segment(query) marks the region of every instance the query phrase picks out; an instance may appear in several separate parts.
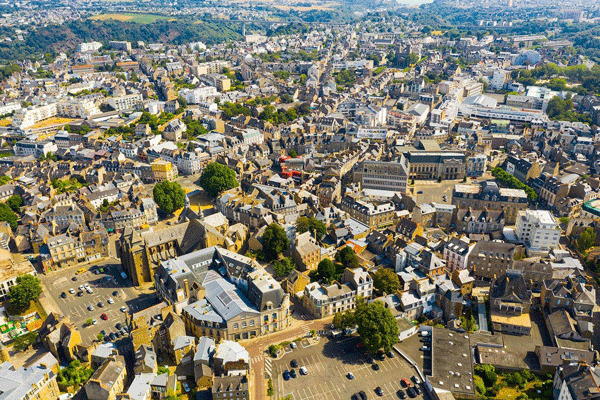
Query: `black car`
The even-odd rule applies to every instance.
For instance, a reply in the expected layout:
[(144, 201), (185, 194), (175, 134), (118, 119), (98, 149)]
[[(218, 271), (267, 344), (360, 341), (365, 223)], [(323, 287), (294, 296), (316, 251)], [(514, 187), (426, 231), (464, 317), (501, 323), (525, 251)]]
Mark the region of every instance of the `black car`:
[(397, 392), (397, 396), (401, 399), (406, 399), (407, 397), (406, 392), (405, 394), (404, 390), (400, 389)]
[(293, 360), (291, 360), (290, 365), (292, 368), (296, 368), (298, 367), (298, 363), (294, 358)]
[(383, 392), (382, 388), (378, 386), (375, 390), (375, 393), (379, 396), (383, 396)]
[(358, 393), (361, 399), (364, 400), (368, 400), (368, 398), (365, 392), (363, 391), (361, 391)]
[(77, 296), (79, 297), (83, 296), (84, 292), (83, 294), (83, 291), (78, 291)]
[(77, 276), (73, 276), (72, 279), (72, 281), (77, 281)]
[(372, 366), (372, 369), (376, 371), (378, 371), (380, 368), (378, 364), (376, 363), (375, 362)]
[(62, 292), (60, 296), (60, 297), (64, 298), (63, 299), (67, 297), (67, 296), (66, 292)]
[(419, 379), (416, 375), (412, 375), (414, 376), (411, 376), (411, 379), (414, 384), (417, 385), (420, 383)]
[(351, 396), (351, 400), (361, 400), (361, 398), (358, 393), (356, 393)]
[(414, 386), (414, 389), (417, 394), (420, 395), (422, 392), (419, 386)]
[(407, 389), (407, 393), (410, 398), (413, 398), (417, 396), (417, 394), (413, 387), (412, 386)]
[(377, 355), (378, 360), (383, 361), (385, 360), (385, 354), (383, 352), (379, 352)]
[(114, 296), (118, 296), (119, 294), (119, 292), (115, 290), (115, 291), (112, 292), (113, 297)]
[(112, 341), (116, 339), (116, 336), (112, 331), (109, 335), (111, 341)]
[(120, 330), (117, 330), (115, 333), (116, 337), (119, 338), (123, 335), (121, 333)]
[(286, 379), (286, 381), (290, 379), (290, 376), (289, 371), (285, 370), (283, 373), (283, 377), (285, 381)]
[(394, 358), (395, 356), (393, 352), (392, 351), (388, 351), (386, 354), (388, 358)]
[(120, 323), (118, 323), (115, 325), (116, 329), (120, 330), (122, 328), (122, 324)]
[(297, 378), (297, 374), (295, 369), (291, 369), (290, 372), (290, 376), (293, 378)]
[(368, 355), (367, 358), (367, 363), (373, 363), (374, 361), (373, 357), (370, 355)]
[(101, 308), (104, 307), (104, 303), (102, 302), (100, 302), (96, 305), (99, 305), (97, 306)]

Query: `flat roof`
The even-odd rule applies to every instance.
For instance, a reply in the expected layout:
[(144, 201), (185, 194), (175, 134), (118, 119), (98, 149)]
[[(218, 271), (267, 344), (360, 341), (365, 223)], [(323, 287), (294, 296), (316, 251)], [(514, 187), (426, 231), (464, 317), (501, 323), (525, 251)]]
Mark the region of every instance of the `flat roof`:
[(473, 375), (472, 352), (468, 333), (459, 333), (443, 328), (434, 328), (432, 335), (432, 375), (429, 380), (433, 387), (444, 389), (454, 393), (474, 396), (475, 392), (473, 381)]

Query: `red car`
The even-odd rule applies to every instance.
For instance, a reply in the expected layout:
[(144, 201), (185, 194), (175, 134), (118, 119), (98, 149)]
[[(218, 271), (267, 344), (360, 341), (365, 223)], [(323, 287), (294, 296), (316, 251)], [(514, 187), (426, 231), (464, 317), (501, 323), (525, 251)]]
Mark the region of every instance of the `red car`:
[(401, 384), (404, 388), (408, 388), (410, 385), (410, 381), (408, 379), (404, 378), (402, 379), (401, 380)]
[(103, 320), (107, 320), (108, 318), (106, 314), (104, 312), (101, 316), (102, 321)]

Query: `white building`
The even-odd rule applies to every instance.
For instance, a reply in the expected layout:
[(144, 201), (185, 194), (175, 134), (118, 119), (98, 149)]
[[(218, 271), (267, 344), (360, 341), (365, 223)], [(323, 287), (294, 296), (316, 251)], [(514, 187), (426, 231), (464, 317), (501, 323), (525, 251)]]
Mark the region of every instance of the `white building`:
[(20, 110), (22, 108), (20, 103), (18, 102), (11, 102), (9, 103), (5, 103), (2, 105), (0, 105), (0, 116), (12, 113), (12, 112)]
[(102, 46), (102, 43), (94, 41), (95, 42), (87, 42), (79, 44), (78, 49), (79, 52), (95, 52), (99, 50)]
[(530, 253), (545, 253), (557, 247), (560, 240), (561, 230), (554, 217), (549, 211), (543, 210), (524, 210), (519, 212), (517, 219), (515, 232), (518, 239), (525, 244)]
[(15, 156), (20, 157), (31, 155), (38, 157), (42, 155), (46, 156), (49, 153), (55, 153), (59, 149), (55, 143), (48, 141), (39, 141), (21, 140), (14, 145), (13, 149)]
[(485, 172), (487, 164), (487, 156), (484, 154), (480, 154), (467, 158), (466, 172), (467, 176), (474, 177), (481, 176)]
[(187, 103), (192, 104), (199, 104), (205, 101), (211, 97), (217, 96), (218, 94), (216, 87), (212, 86), (203, 86), (193, 89), (189, 89), (185, 88), (180, 90), (179, 94)]
[(30, 127), (41, 121), (57, 116), (58, 112), (57, 102), (45, 105), (37, 106), (31, 106), (26, 109), (21, 109), (15, 112), (12, 121), (12, 125), (13, 127), (22, 129)]
[(96, 105), (93, 100), (89, 99), (68, 99), (57, 103), (57, 114), (60, 115), (73, 118), (86, 118), (92, 115), (100, 114), (101, 112), (99, 108)]
[(143, 99), (142, 95), (138, 93), (133, 94), (125, 95), (124, 96), (112, 97), (108, 99), (108, 103), (114, 110), (121, 111), (134, 109), (141, 108), (143, 103)]

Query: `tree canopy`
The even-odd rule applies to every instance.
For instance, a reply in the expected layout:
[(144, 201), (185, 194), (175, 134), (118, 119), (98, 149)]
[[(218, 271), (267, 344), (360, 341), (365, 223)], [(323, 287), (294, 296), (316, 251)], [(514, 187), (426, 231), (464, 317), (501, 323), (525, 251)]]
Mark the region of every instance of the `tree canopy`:
[(341, 263), (344, 268), (350, 268), (352, 269), (360, 267), (360, 262), (357, 255), (351, 247), (346, 246), (336, 253), (335, 258), (337, 262)]
[(372, 275), (373, 281), (373, 285), (380, 296), (384, 293), (389, 294), (395, 293), (400, 287), (400, 283), (398, 275), (390, 268), (380, 268)]
[(581, 232), (579, 236), (575, 241), (575, 245), (578, 251), (582, 252), (582, 253), (586, 251), (594, 245), (596, 238), (596, 234), (593, 228), (587, 227), (585, 231)]
[(284, 257), (284, 258), (277, 260), (273, 263), (273, 268), (275, 277), (280, 277), (287, 276), (288, 274), (294, 270), (294, 265), (293, 261), (289, 258), (288, 257)]
[(42, 287), (40, 281), (37, 277), (27, 274), (17, 277), (15, 286), (11, 287), (8, 294), (8, 297), (12, 311), (19, 314), (25, 311), (29, 308), (31, 301), (37, 300), (42, 292)]
[(284, 229), (276, 223), (271, 223), (266, 229), (263, 235), (262, 239), (263, 249), (263, 253), (268, 260), (274, 260), (278, 258), (289, 246), (289, 240)]
[(166, 213), (171, 214), (175, 211), (183, 207), (185, 203), (185, 192), (179, 183), (166, 181), (155, 184), (153, 191), (153, 197), (158, 207)]
[(19, 212), (20, 208), (23, 204), (23, 200), (21, 196), (17, 195), (12, 195), (7, 199), (6, 204), (15, 212)]
[(313, 236), (318, 240), (322, 239), (326, 232), (326, 228), (325, 224), (321, 221), (311, 217), (299, 217), (296, 223), (296, 227), (299, 233), (303, 233), (309, 231), (310, 231)]
[(201, 176), (199, 182), (201, 187), (212, 197), (216, 197), (220, 192), (234, 188), (239, 186), (235, 171), (224, 165), (213, 161), (212, 163), (208, 164)]
[(367, 350), (374, 353), (380, 350), (386, 351), (390, 351), (393, 345), (399, 341), (398, 337), (399, 333), (397, 322), (392, 313), (382, 302), (378, 301), (368, 303), (359, 297), (354, 314), (355, 321), (358, 327), (358, 333), (362, 339)]
[(330, 282), (334, 280), (337, 273), (337, 269), (334, 263), (329, 258), (325, 258), (321, 261), (320, 261), (317, 267), (317, 272), (320, 279)]
[(10, 206), (4, 203), (0, 205), (0, 221), (3, 221), (8, 222), (9, 226), (10, 224), (11, 229), (15, 230), (17, 228), (18, 224), (18, 215), (12, 210)]

